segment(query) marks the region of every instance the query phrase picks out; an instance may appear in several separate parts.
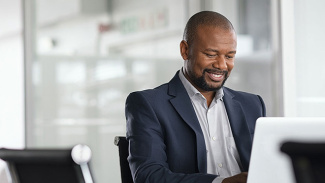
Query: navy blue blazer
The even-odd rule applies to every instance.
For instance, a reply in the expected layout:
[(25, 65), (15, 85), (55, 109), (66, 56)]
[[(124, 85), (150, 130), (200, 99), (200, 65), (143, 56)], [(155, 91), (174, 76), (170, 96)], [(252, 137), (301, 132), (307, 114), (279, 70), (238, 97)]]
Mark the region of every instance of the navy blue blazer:
[[(207, 163), (206, 148), (203, 133), (199, 123), (190, 99), (178, 75), (179, 70), (170, 82), (153, 89), (131, 93), (126, 100), (126, 109), (125, 113), (127, 121), (127, 139), (129, 142), (129, 155), (128, 160), (134, 181), (140, 183), (154, 183), (158, 182), (165, 183), (181, 182), (192, 183), (190, 182), (211, 183), (217, 175), (207, 174)], [(224, 87), (224, 96), (223, 98), (236, 145), (242, 164), (244, 171), (248, 170), (250, 156), (255, 125), (257, 118), (265, 116), (265, 106), (261, 96), (231, 90), (231, 89)]]

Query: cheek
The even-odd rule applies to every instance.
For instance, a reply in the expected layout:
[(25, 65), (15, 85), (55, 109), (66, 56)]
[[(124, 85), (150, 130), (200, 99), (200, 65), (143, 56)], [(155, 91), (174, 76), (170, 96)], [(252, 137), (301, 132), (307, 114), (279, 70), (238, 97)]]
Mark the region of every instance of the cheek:
[(197, 59), (192, 59), (191, 62), (191, 66), (193, 71), (198, 73), (198, 72), (202, 71), (205, 67), (204, 62), (201, 62), (203, 61), (199, 58), (195, 58)]
[(227, 63), (227, 66), (229, 74), (230, 74), (234, 66), (234, 63), (232, 61), (231, 63)]
[(186, 63), (185, 67), (187, 71), (187, 72), (189, 75), (193, 75), (197, 76), (200, 75), (200, 70), (201, 66), (199, 65), (198, 64), (195, 60), (191, 59), (192, 60), (187, 60)]

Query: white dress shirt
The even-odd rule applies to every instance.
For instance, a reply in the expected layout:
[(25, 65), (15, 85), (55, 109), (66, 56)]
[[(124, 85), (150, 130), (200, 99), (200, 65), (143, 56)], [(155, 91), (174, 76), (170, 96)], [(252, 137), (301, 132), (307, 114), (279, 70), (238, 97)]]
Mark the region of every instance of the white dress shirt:
[(237, 174), (241, 172), (241, 164), (239, 156), (232, 133), (224, 103), (222, 98), (224, 94), (222, 89), (216, 92), (215, 97), (208, 108), (207, 103), (205, 98), (184, 76), (183, 72), (179, 72), (179, 76), (191, 100), (203, 133), (205, 141), (207, 156), (207, 173), (212, 174), (219, 175), (212, 183), (221, 183), (224, 178), (232, 176)]

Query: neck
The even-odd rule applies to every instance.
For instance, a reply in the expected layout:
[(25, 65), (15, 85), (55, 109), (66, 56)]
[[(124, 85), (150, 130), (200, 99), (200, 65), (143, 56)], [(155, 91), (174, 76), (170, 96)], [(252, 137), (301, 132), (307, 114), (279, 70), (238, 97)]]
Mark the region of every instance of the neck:
[(202, 92), (200, 91), (201, 94), (205, 97), (207, 102), (207, 106), (209, 107), (213, 99), (215, 98), (216, 92), (212, 91), (208, 91)]
[(180, 70), (184, 73), (183, 74), (188, 81), (204, 96), (206, 98), (207, 102), (207, 106), (209, 107), (212, 101), (215, 96), (216, 92), (214, 91), (207, 91), (203, 90), (195, 85), (196, 84), (192, 82), (190, 78), (184, 70), (184, 68)]

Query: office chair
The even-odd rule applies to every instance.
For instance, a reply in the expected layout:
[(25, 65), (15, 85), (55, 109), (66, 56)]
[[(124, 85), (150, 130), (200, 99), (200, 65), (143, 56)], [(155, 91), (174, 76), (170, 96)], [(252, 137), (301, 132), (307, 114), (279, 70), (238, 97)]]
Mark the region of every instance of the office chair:
[(118, 145), (119, 152), (120, 168), (122, 183), (133, 183), (133, 181), (129, 165), (127, 158), (129, 154), (128, 147), (129, 144), (125, 137), (120, 136), (116, 136), (114, 140), (114, 143), (117, 147)]
[(77, 145), (70, 149), (20, 149), (22, 150), (14, 149), (8, 149), (0, 148), (0, 159), (4, 160), (7, 164), (9, 172), (10, 182), (15, 183), (94, 183), (88, 164), (91, 157), (91, 152), (89, 147), (84, 145)]
[(325, 179), (325, 143), (310, 143), (290, 142), (284, 142), (281, 147), (281, 151), (285, 153), (290, 157), (292, 164), (296, 180), (297, 183), (323, 183)]

